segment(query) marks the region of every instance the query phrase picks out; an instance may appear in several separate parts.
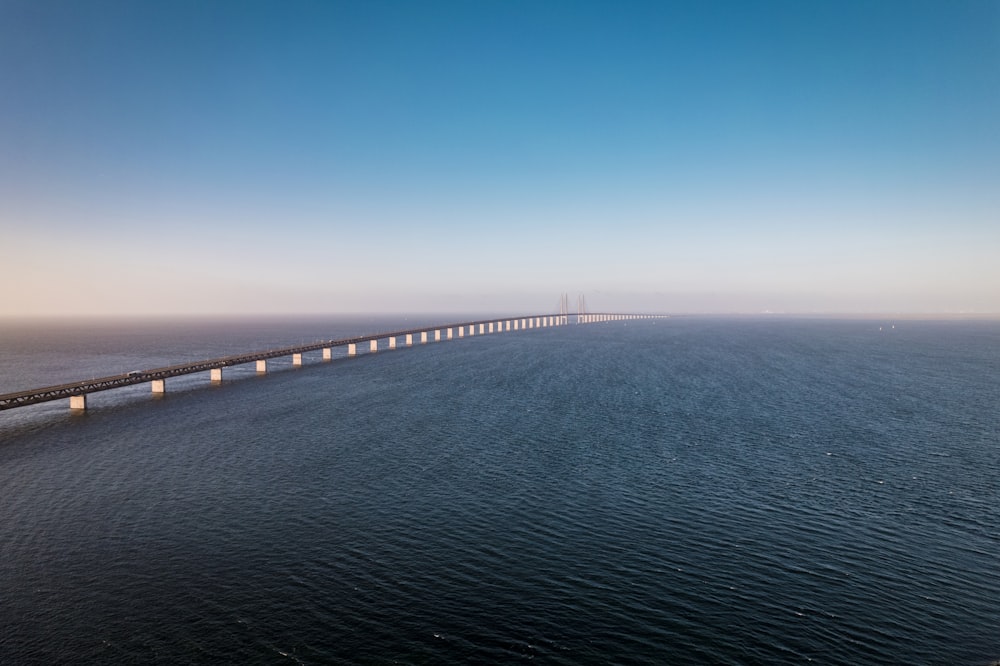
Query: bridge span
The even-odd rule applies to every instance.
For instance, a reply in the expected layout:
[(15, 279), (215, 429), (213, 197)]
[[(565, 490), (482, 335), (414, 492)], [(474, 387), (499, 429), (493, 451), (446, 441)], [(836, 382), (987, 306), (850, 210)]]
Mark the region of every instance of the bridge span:
[(150, 382), (153, 395), (166, 392), (166, 379), (208, 371), (212, 382), (221, 382), (223, 368), (255, 362), (257, 373), (266, 373), (268, 359), (291, 356), (293, 366), (303, 365), (303, 354), (321, 350), (323, 360), (332, 360), (334, 348), (347, 347), (347, 356), (356, 356), (358, 346), (367, 343), (369, 352), (378, 352), (380, 341), (384, 341), (388, 350), (397, 349), (400, 340), (408, 347), (414, 345), (415, 338), (421, 344), (471, 336), (568, 325), (571, 319), (579, 324), (638, 319), (662, 318), (668, 315), (608, 313), (584, 313), (569, 315), (564, 313), (488, 319), (370, 334), (334, 340), (326, 340), (295, 346), (235, 355), (121, 374), (0, 395), (0, 411), (61, 399), (69, 398), (70, 408), (77, 411), (87, 410), (87, 394)]

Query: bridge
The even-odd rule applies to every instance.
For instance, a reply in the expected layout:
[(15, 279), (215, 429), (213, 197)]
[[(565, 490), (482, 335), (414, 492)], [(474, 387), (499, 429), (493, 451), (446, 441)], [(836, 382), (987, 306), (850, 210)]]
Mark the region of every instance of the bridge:
[[(372, 334), (334, 340), (325, 340), (302, 345), (235, 355), (69, 383), (0, 395), (0, 411), (51, 401), (68, 398), (71, 410), (80, 411), (87, 410), (87, 394), (150, 382), (152, 394), (166, 393), (166, 379), (208, 371), (212, 382), (221, 382), (223, 369), (232, 366), (255, 363), (257, 373), (267, 373), (267, 360), (291, 356), (293, 366), (302, 366), (304, 354), (321, 350), (323, 360), (332, 360), (332, 349), (346, 347), (348, 356), (357, 356), (358, 345), (368, 344), (369, 352), (377, 352), (383, 340), (388, 350), (397, 349), (397, 342), (402, 339), (407, 347), (413, 346), (415, 338), (422, 344), (458, 338), (568, 325), (571, 317), (564, 306), (562, 313), (471, 321)], [(638, 319), (662, 318), (667, 315), (607, 313), (587, 313), (582, 311), (572, 317), (579, 324)]]

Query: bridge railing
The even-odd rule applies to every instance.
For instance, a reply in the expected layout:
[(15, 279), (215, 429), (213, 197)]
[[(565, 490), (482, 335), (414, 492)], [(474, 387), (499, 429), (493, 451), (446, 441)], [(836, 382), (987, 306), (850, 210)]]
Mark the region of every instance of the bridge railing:
[[(593, 313), (573, 315), (563, 313), (497, 317), (367, 334), (345, 338), (319, 341), (300, 345), (233, 355), (139, 371), (135, 371), (111, 376), (33, 389), (0, 395), (0, 411), (69, 397), (84, 396), (91, 393), (144, 383), (161, 381), (171, 378), (206, 371), (218, 370), (228, 367), (321, 350), (360, 344), (372, 341), (451, 329), (460, 329), (499, 324), (497, 333), (506, 330), (525, 330), (536, 327), (534, 323), (543, 321), (538, 327), (565, 325), (572, 316), (580, 324), (614, 319), (660, 317), (665, 315), (645, 315), (605, 313)], [(532, 322), (522, 328), (519, 322)]]

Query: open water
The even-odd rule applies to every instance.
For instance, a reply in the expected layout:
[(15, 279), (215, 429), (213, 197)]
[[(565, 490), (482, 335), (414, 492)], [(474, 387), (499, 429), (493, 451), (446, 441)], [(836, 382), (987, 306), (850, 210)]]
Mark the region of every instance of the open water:
[[(562, 327), (474, 337), (294, 368), (274, 362), (268, 376), (233, 368), (219, 387), (198, 376), (172, 381), (164, 398), (153, 399), (145, 386), (91, 395), (87, 415), (71, 416), (64, 401), (0, 413), (0, 663), (321, 663), (408, 664), (536, 662), (550, 664), (987, 664), (1000, 658), (1000, 326), (997, 322), (675, 318)], [(0, 392), (417, 323), (385, 320), (0, 326)]]

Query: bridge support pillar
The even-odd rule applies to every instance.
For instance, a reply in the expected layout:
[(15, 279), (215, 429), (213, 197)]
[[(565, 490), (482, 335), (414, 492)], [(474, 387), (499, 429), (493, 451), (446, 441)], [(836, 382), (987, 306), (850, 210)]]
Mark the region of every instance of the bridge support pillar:
[(80, 394), (82, 395), (70, 396), (70, 409), (77, 411), (86, 411), (87, 405), (86, 394)]
[(323, 356), (323, 360), (327, 361), (332, 360), (332, 349), (330, 348), (324, 348), (322, 351)]
[(428, 341), (428, 332), (426, 331), (421, 331), (420, 335), (421, 337), (421, 344), (426, 344)]
[(440, 341), (441, 339), (441, 330), (439, 329), (434, 331), (434, 340), (436, 341)]
[(292, 362), (293, 366), (301, 366), (303, 362), (301, 353), (294, 353), (292, 356)]
[(356, 344), (354, 343), (349, 343), (348, 346), (348, 356), (355, 356), (356, 354)]
[(374, 339), (370, 341), (370, 352), (377, 352), (378, 350), (378, 341)]
[(479, 334), (482, 335), (485, 333), (485, 324), (481, 323), (479, 325)]
[(151, 383), (151, 392), (154, 394), (165, 394), (165, 380), (161, 379), (159, 380), (153, 380)]
[(413, 338), (412, 334), (406, 334), (405, 343), (408, 347), (413, 345)]
[(488, 333), (492, 334), (493, 332), (494, 334), (494, 324), (493, 322), (489, 322), (488, 325)]
[(452, 339), (453, 337), (453, 329), (451, 328), (447, 328), (447, 334), (446, 332), (447, 338), (448, 339)]
[(462, 326), (458, 328), (458, 335), (459, 339), (464, 337), (465, 326)]
[(263, 359), (256, 361), (256, 373), (263, 374), (267, 372), (267, 361)]
[(393, 336), (388, 338), (388, 347), (391, 351), (392, 350), (396, 349), (397, 345), (396, 344), (396, 337)]
[(214, 368), (210, 370), (210, 378), (212, 382), (217, 383), (222, 382), (222, 368)]

